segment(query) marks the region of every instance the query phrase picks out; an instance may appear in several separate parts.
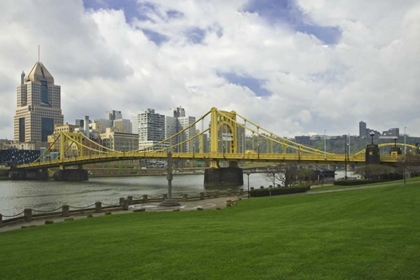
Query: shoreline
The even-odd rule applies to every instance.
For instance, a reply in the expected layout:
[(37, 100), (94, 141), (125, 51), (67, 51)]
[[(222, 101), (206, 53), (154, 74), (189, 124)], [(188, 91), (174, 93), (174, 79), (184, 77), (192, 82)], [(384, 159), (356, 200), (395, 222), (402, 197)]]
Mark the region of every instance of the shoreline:
[[(121, 174), (103, 174), (97, 175), (93, 173), (88, 176), (90, 178), (110, 178), (117, 177), (115, 178), (122, 177), (138, 177), (147, 176), (160, 177), (167, 176), (166, 172), (159, 172), (153, 171), (149, 173), (147, 172), (138, 173), (134, 174), (127, 173)], [(174, 177), (178, 176), (182, 176), (189, 175), (187, 176), (193, 175), (191, 176), (200, 175), (204, 175), (204, 173), (196, 172), (198, 173), (184, 172), (180, 172), (172, 174)], [(12, 180), (7, 176), (9, 175), (1, 176), (0, 177), (0, 181)], [(53, 178), (51, 177), (47, 180), (52, 180)]]

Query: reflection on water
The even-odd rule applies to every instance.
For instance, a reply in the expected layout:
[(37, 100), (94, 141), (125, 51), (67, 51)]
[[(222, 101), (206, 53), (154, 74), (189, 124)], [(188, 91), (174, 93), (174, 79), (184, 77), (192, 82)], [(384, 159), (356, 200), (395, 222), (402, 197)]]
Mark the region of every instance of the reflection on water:
[[(114, 204), (118, 202), (120, 197), (132, 196), (138, 198), (145, 194), (155, 197), (161, 196), (168, 191), (166, 176), (140, 176), (137, 177), (92, 178), (84, 182), (31, 181), (14, 181), (4, 180), (0, 181), (0, 213), (4, 215), (12, 215), (22, 212), (24, 208), (31, 208), (45, 211), (55, 209), (65, 204), (72, 206), (80, 207), (90, 205), (98, 201), (108, 204)], [(203, 187), (204, 175), (175, 175), (172, 182), (173, 195), (176, 197), (184, 194), (193, 195), (197, 195), (206, 189)], [(261, 185), (268, 186), (269, 182), (265, 178), (264, 174), (252, 174), (250, 177), (250, 187), (256, 187)], [(244, 174), (244, 188), (247, 188), (247, 176)]]

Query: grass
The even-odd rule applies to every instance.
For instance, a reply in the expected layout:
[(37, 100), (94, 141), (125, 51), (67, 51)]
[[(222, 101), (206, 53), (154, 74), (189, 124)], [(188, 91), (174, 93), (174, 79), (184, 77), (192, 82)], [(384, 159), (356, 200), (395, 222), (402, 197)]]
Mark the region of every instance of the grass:
[(0, 279), (314, 279), (417, 279), (420, 274), (420, 240), (417, 235), (420, 230), (420, 183), (403, 186), (311, 195), (284, 196), (252, 199), (239, 202), (237, 206), (219, 211), (210, 211), (143, 213), (106, 216), (8, 232), (0, 234), (0, 260), (1, 268)]
[[(335, 190), (350, 189), (367, 187), (374, 186), (394, 185), (399, 184), (403, 184), (403, 180), (395, 180), (391, 181), (381, 182), (369, 184), (353, 185), (344, 186), (340, 185), (333, 185), (329, 184), (325, 186), (316, 186), (311, 188), (310, 192), (315, 192), (331, 190)], [(414, 177), (412, 178), (407, 178), (406, 181), (408, 183), (416, 182), (420, 182), (420, 177)]]

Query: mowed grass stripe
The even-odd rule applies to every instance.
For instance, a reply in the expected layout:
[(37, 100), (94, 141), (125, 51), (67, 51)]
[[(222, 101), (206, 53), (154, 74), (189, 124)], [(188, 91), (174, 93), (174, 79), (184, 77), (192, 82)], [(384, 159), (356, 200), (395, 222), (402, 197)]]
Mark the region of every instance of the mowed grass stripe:
[(241, 201), (235, 206), (221, 211), (206, 211), (151, 213), (138, 213), (106, 216), (90, 219), (86, 219), (15, 231), (0, 234), (0, 256), (1, 270), (0, 279), (111, 279), (128, 277), (134, 279), (417, 279), (420, 274), (418, 263), (420, 259), (420, 243), (418, 235), (420, 228), (420, 184), (322, 194), (285, 196), (253, 199)]

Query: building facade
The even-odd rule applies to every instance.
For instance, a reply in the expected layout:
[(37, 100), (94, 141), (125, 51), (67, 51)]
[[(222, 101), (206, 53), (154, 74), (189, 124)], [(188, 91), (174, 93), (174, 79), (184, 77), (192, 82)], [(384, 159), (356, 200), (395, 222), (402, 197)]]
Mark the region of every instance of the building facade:
[(139, 136), (137, 134), (125, 133), (116, 131), (111, 128), (107, 128), (105, 133), (100, 134), (101, 139), (102, 141), (102, 145), (110, 149), (123, 152), (134, 151), (138, 150), (138, 140)]
[[(137, 127), (133, 130), (138, 133), (139, 137), (139, 149), (141, 150), (153, 145), (157, 144), (165, 139), (165, 116), (157, 113), (152, 109), (147, 109), (137, 115), (134, 121)], [(153, 149), (163, 149), (167, 147), (167, 143), (163, 143)]]
[(106, 111), (106, 118), (110, 120), (115, 120), (122, 119), (122, 115), (121, 111), (113, 110), (109, 110), (111, 111)]
[(94, 120), (94, 128), (100, 133), (105, 133), (107, 128), (112, 128), (112, 132), (113, 131), (132, 134), (132, 125), (131, 121), (127, 119), (123, 119), (121, 111), (111, 110), (110, 111), (106, 111), (106, 119), (98, 119)]
[(170, 116), (166, 116), (165, 121), (165, 138), (168, 138), (174, 135), (177, 135), (171, 139), (170, 144), (172, 146), (174, 146), (174, 152), (195, 152), (199, 150), (199, 145), (198, 138), (191, 141), (183, 142), (195, 136), (197, 131), (195, 125), (193, 125), (197, 118), (189, 116), (185, 116), (185, 109), (181, 107), (170, 108)]
[(365, 138), (369, 136), (369, 133), (368, 132), (366, 123), (362, 121), (360, 121), (359, 124), (359, 137)]
[(20, 142), (36, 142), (36, 149), (47, 144), (48, 136), (52, 134), (54, 130), (54, 126), (63, 124), (63, 118), (61, 107), (61, 87), (54, 84), (54, 78), (42, 63), (38, 61), (26, 76), (23, 71), (21, 75), (21, 83), (17, 88), (17, 104), (16, 113), (14, 117), (14, 140)]

